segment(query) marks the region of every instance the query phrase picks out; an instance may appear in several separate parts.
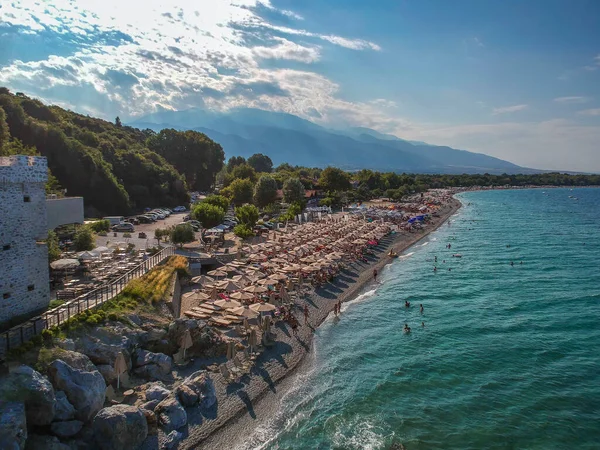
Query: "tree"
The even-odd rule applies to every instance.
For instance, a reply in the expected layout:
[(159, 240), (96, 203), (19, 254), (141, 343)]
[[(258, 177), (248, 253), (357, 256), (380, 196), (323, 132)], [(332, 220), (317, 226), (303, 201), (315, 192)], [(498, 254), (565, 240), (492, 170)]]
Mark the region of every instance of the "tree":
[(250, 228), (254, 227), (258, 219), (259, 215), (259, 211), (257, 207), (253, 205), (244, 205), (239, 207), (236, 207), (235, 212), (236, 218), (239, 224), (243, 224)]
[(191, 225), (186, 223), (187, 224), (180, 224), (173, 227), (170, 233), (170, 238), (172, 243), (177, 244), (181, 247), (183, 243), (193, 242), (195, 239), (195, 234), (193, 229)]
[(61, 255), (61, 250), (60, 250), (58, 238), (56, 234), (52, 229), (48, 233), (47, 239), (46, 241), (48, 249), (48, 258), (50, 263), (56, 260), (60, 259)]
[(230, 193), (234, 205), (239, 206), (243, 205), (245, 203), (249, 203), (252, 201), (253, 193), (253, 183), (248, 179), (235, 179), (226, 189), (224, 193)]
[(97, 232), (95, 233), (104, 232), (102, 231), (108, 232), (110, 229), (110, 224), (109, 220), (103, 219), (105, 220), (100, 220), (93, 222), (88, 225), (92, 231)]
[(300, 202), (304, 200), (305, 192), (304, 186), (300, 180), (296, 177), (292, 177), (285, 180), (283, 187), (283, 196), (284, 202), (290, 204), (296, 202)]
[(240, 164), (242, 165), (235, 166), (230, 175), (231, 175), (232, 181), (236, 179), (248, 179), (254, 183), (257, 178), (256, 172), (253, 167), (247, 164)]
[(8, 143), (10, 136), (8, 125), (6, 121), (6, 114), (1, 106), (0, 108), (0, 155), (3, 155), (2, 150)]
[(119, 128), (123, 127), (122, 126), (122, 124), (120, 118), (117, 116), (115, 120), (115, 126)]
[(244, 224), (240, 224), (235, 226), (233, 230), (234, 234), (242, 239), (246, 239), (254, 235), (254, 233), (251, 228)]
[(202, 203), (207, 203), (219, 207), (225, 211), (227, 211), (229, 207), (230, 203), (229, 199), (221, 195), (208, 195), (203, 201), (202, 199)]
[(319, 181), (319, 185), (323, 190), (330, 191), (342, 191), (349, 190), (351, 186), (347, 173), (340, 169), (332, 167), (326, 167), (321, 174)]
[(192, 213), (192, 217), (200, 222), (204, 228), (208, 229), (220, 224), (223, 220), (225, 215), (225, 211), (221, 208), (212, 204), (203, 202), (194, 207)]
[(81, 226), (76, 232), (74, 238), (73, 243), (76, 251), (84, 251), (91, 250), (95, 247), (94, 236), (92, 231), (89, 227), (85, 226)]
[(257, 183), (254, 188), (254, 202), (257, 206), (262, 207), (266, 206), (274, 202), (277, 198), (277, 182), (272, 176), (268, 175), (264, 175), (259, 178)]
[(254, 154), (248, 158), (248, 164), (257, 172), (265, 172), (270, 173), (273, 168), (273, 163), (269, 156), (259, 153), (258, 154)]
[(168, 230), (157, 228), (154, 231), (154, 238), (158, 241), (156, 242), (160, 245), (162, 238), (168, 234)]
[(227, 170), (228, 172), (232, 172), (235, 167), (244, 164), (246, 164), (246, 160), (244, 157), (240, 156), (233, 156), (228, 160), (227, 165)]

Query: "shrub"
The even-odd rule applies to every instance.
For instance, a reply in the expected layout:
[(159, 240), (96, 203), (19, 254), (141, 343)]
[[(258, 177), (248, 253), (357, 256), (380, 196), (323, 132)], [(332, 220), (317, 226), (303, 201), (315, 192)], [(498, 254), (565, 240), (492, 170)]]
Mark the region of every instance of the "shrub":
[(235, 214), (237, 221), (241, 224), (245, 225), (249, 228), (253, 228), (257, 221), (259, 216), (259, 212), (255, 205), (244, 205), (235, 209)]
[(98, 220), (87, 225), (92, 231), (97, 233), (104, 232), (108, 232), (110, 229), (110, 224), (109, 220)]
[(220, 224), (223, 220), (225, 215), (225, 210), (219, 206), (208, 203), (203, 202), (195, 206), (192, 213), (192, 217), (197, 220), (201, 223), (203, 227), (208, 229)]
[(132, 237), (131, 233), (127, 232), (126, 231), (123, 235), (123, 238), (130, 238)]
[(58, 307), (64, 304), (65, 302), (64, 300), (56, 299), (49, 302), (49, 309), (57, 308)]
[(109, 312), (108, 314), (108, 318), (110, 321), (114, 321), (118, 320), (118, 316), (116, 312)]
[(250, 237), (254, 235), (254, 234), (251, 228), (244, 224), (239, 224), (234, 227), (233, 231), (235, 235), (243, 239), (249, 238)]

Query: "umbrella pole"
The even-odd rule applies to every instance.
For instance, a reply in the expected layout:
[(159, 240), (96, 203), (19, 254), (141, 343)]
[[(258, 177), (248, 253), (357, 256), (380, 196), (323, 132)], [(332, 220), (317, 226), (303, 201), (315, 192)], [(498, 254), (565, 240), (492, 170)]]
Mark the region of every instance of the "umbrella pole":
[(117, 390), (119, 390), (120, 386), (120, 374), (118, 374), (117, 383)]

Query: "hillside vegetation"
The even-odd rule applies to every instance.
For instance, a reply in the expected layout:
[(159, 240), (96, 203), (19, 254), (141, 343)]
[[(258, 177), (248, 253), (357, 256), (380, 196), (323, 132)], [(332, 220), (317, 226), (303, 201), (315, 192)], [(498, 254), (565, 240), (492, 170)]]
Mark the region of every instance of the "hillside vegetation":
[(188, 202), (188, 187), (199, 189), (208, 189), (223, 166), (224, 154), (221, 146), (200, 132), (165, 130), (158, 133), (148, 129), (142, 130), (122, 125), (118, 117), (114, 123), (72, 112), (56, 106), (48, 106), (39, 101), (18, 93), (14, 96), (5, 88), (0, 88), (0, 155), (23, 154), (39, 154), (48, 158), (49, 169), (70, 196), (84, 196), (87, 215), (92, 216), (103, 214), (124, 214), (150, 206), (173, 206)]

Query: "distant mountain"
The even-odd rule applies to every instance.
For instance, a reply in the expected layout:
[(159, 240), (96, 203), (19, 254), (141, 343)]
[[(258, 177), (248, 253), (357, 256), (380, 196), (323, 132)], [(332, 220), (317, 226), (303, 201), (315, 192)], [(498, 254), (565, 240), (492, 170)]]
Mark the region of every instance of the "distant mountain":
[(161, 111), (136, 120), (131, 125), (140, 128), (149, 128), (157, 131), (164, 128), (187, 129), (203, 132), (213, 140), (221, 144), (227, 157), (238, 156), (247, 157), (255, 153), (267, 154), (276, 165), (285, 162), (295, 165), (314, 167), (336, 166), (348, 170), (367, 168), (375, 170), (420, 173), (488, 173), (492, 174), (537, 172), (500, 159), (482, 154), (419, 142), (414, 143), (364, 127), (357, 127), (340, 130), (328, 129), (293, 115), (246, 108), (241, 108), (223, 113), (197, 109), (182, 111)]

